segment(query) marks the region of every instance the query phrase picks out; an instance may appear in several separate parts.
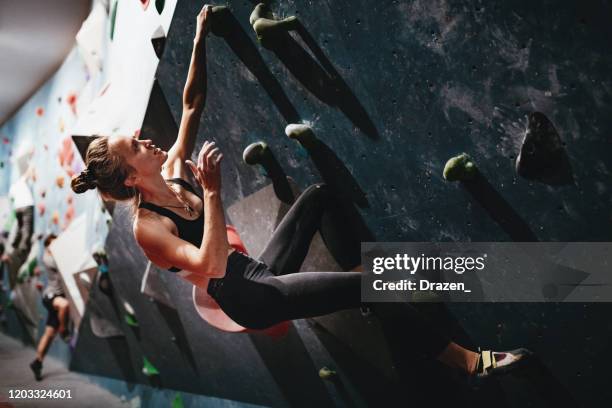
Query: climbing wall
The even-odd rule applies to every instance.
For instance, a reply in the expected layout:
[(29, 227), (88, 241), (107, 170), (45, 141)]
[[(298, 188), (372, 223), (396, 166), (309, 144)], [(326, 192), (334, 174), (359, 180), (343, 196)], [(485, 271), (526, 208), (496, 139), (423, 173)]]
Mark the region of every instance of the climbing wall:
[[(354, 202), (379, 241), (609, 241), (612, 229), (608, 132), (612, 126), (607, 114), (612, 102), (612, 84), (608, 76), (612, 58), (607, 50), (611, 30), (606, 18), (612, 10), (606, 1), (577, 6), (575, 2), (515, 2), (507, 5), (468, 1), (330, 2), (314, 5), (299, 0), (271, 4), (278, 17), (298, 16), (301, 26), (267, 44), (258, 41), (248, 21), (254, 2), (229, 2), (230, 15), (222, 17), (227, 29), (224, 36), (208, 36), (208, 96), (197, 145), (214, 139), (224, 152), (224, 204), (229, 207), (270, 183), (261, 170), (242, 163), (241, 152), (249, 143), (265, 140), (287, 174), (303, 188), (322, 179)], [(611, 327), (599, 324), (609, 312), (607, 305), (555, 304), (496, 305), (489, 304), (427, 309), (455, 337), (472, 346), (511, 347), (523, 344), (536, 350), (544, 362), (537, 381), (502, 383), (496, 392), (503, 394), (505, 403), (570, 404), (576, 399), (586, 405), (598, 405), (611, 395), (590, 395), (587, 390), (594, 382), (601, 386), (599, 370)], [(571, 167), (571, 183), (557, 185), (521, 178), (514, 169), (531, 112), (541, 112), (555, 125)], [(157, 76), (177, 122), (180, 118), (181, 96), (191, 50), (198, 4), (178, 4)], [(324, 323), (318, 335), (337, 361), (343, 361), (356, 384), (361, 370), (349, 361), (368, 357), (356, 342), (361, 324), (348, 318)], [(483, 175), (476, 187), (446, 182), (441, 175), (447, 159), (463, 152), (469, 153)], [(309, 123), (324, 146), (315, 157), (284, 135), (284, 127), (291, 122)], [(403, 376), (433, 393), (429, 402), (446, 398), (434, 392), (441, 384), (414, 378), (442, 378), (437, 370), (429, 368), (424, 376), (408, 369)], [(576, 350), (588, 350), (588, 357), (575, 355)], [(338, 332), (353, 333), (344, 338)]]
[[(297, 191), (322, 180), (353, 203), (378, 241), (609, 241), (612, 233), (610, 178), (609, 110), (612, 104), (609, 3), (597, 0), (584, 5), (568, 1), (494, 3), (479, 1), (411, 0), (386, 2), (344, 1), (324, 2), (288, 1), (270, 4), (278, 18), (296, 15), (299, 21), (290, 32), (258, 40), (248, 20), (255, 3), (230, 0), (208, 38), (208, 94), (198, 136), (197, 150), (205, 140), (215, 140), (224, 153), (223, 198), (230, 219), (245, 233), (245, 242), (257, 242), (260, 224), (267, 235), (279, 218), (265, 208), (249, 208), (270, 191), (270, 180), (260, 167), (243, 164), (242, 151), (250, 142), (265, 141)], [(161, 147), (171, 146), (180, 118), (183, 92), (200, 2), (113, 1), (94, 3), (94, 10), (60, 72), (2, 128), (0, 186), (4, 193), (17, 178), (11, 158), (17, 150), (39, 169), (29, 181), (37, 204), (36, 232), (61, 231), (74, 217), (85, 213), (93, 221), (88, 240), (91, 253), (104, 246), (109, 262), (95, 279), (84, 311), (71, 366), (75, 370), (247, 403), (271, 406), (352, 406), (399, 405), (430, 406), (490, 406), (492, 397), (500, 406), (606, 406), (612, 396), (607, 384), (611, 327), (607, 304), (460, 304), (419, 306), (446, 332), (465, 346), (500, 349), (527, 346), (539, 354), (541, 362), (528, 378), (497, 380), (477, 393), (436, 363), (423, 359), (411, 340), (416, 335), (401, 315), (380, 320), (364, 311), (347, 311), (320, 318), (292, 322), (286, 337), (276, 338), (260, 333), (222, 333), (203, 322), (192, 305), (191, 287), (166, 271), (151, 271), (132, 237), (130, 209), (119, 205), (111, 221), (95, 192), (72, 198), (66, 193), (70, 176), (83, 165), (68, 137), (118, 134), (150, 137)], [(514, 167), (531, 113), (540, 111), (554, 125), (569, 163), (569, 183), (548, 183), (519, 176)], [(446, 182), (442, 174), (447, 159), (467, 152), (481, 172), (477, 184)], [(319, 141), (316, 149), (306, 149), (284, 135), (288, 123), (309, 123)], [(306, 268), (335, 267), (321, 245), (313, 246)], [(338, 372), (331, 380), (322, 380), (317, 373), (325, 365)]]

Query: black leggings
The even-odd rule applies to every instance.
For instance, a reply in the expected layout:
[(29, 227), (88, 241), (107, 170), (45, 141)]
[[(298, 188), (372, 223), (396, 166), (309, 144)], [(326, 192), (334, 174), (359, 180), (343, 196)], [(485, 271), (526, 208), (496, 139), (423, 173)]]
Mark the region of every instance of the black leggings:
[[(225, 278), (211, 280), (207, 291), (218, 303), (226, 314), (242, 326), (253, 329), (263, 329), (283, 321), (318, 316), (345, 309), (361, 307), (361, 272), (298, 272), (307, 253), (314, 234), (318, 230), (332, 255), (343, 269), (348, 270), (360, 265), (360, 242), (372, 240), (372, 237), (360, 221), (359, 215), (352, 204), (345, 203), (333, 194), (325, 184), (318, 184), (310, 187), (302, 193), (280, 223), (260, 256), (261, 262), (235, 251), (229, 256)], [(407, 318), (415, 323), (417, 331), (428, 333), (433, 332), (420, 314), (412, 307), (406, 304)], [(449, 343), (445, 338), (435, 343), (440, 350)]]

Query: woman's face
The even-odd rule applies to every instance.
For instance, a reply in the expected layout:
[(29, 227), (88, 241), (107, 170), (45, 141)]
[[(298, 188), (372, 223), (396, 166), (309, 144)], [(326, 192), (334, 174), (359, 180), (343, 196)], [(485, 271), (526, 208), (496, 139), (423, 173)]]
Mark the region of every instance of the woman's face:
[(135, 175), (145, 178), (151, 175), (156, 175), (160, 173), (163, 164), (167, 158), (167, 153), (154, 145), (151, 140), (141, 140), (127, 136), (112, 137), (109, 141), (109, 147), (116, 153), (121, 155), (126, 162), (136, 171)]

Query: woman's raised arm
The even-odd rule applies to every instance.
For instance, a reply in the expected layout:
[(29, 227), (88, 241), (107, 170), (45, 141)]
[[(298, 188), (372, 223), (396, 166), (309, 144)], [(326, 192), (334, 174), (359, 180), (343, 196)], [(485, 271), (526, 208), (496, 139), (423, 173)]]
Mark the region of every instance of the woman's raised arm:
[(201, 115), (205, 105), (207, 81), (206, 56), (206, 35), (212, 8), (210, 5), (205, 5), (197, 16), (196, 31), (190, 64), (183, 94), (183, 103), (181, 120), (176, 141), (168, 152), (168, 157), (164, 169), (164, 176), (168, 178), (175, 177), (187, 177), (186, 168), (184, 162), (191, 157), (194, 149)]

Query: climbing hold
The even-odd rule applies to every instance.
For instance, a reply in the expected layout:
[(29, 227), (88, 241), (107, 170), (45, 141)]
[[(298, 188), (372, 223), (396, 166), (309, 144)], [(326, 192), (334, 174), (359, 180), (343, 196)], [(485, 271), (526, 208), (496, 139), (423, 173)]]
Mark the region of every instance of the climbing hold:
[(133, 327), (138, 327), (139, 325), (137, 320), (135, 316), (131, 314), (127, 313), (126, 313), (124, 317), (125, 322), (130, 326)]
[(38, 107), (36, 110), (36, 115), (40, 117), (44, 115), (44, 109), (42, 107)]
[(527, 127), (522, 145), (518, 156), (516, 160), (516, 170), (518, 174), (525, 178), (539, 181), (545, 183), (554, 185), (571, 184), (573, 181), (573, 175), (570, 163), (559, 135), (551, 121), (542, 112), (534, 112), (529, 115)]
[(148, 8), (150, 1), (151, 0), (140, 0), (141, 5), (144, 11), (145, 10)]
[(243, 159), (246, 164), (253, 165), (260, 164), (265, 160), (265, 156), (270, 154), (267, 144), (261, 141), (259, 142), (253, 143), (246, 147), (243, 153)]
[(149, 377), (159, 375), (159, 372), (146, 357), (143, 357), (143, 364), (142, 373), (147, 376)]
[(3, 140), (3, 144), (9, 144), (10, 142), (10, 140), (8, 138), (4, 137), (3, 136), (2, 142)]
[(77, 101), (77, 96), (75, 92), (70, 92), (72, 93), (69, 93), (66, 99), (66, 101), (69, 106), (71, 110), (74, 115), (77, 115), (76, 105)]
[(181, 393), (176, 393), (171, 405), (171, 408), (184, 408), (184, 404)]
[(116, 0), (113, 4), (110, 16), (110, 25), (111, 23), (110, 30), (110, 40), (112, 41), (114, 37), (115, 25), (116, 21), (116, 17), (118, 4), (118, 0)]
[(318, 141), (312, 129), (309, 125), (305, 124), (288, 124), (285, 129), (285, 133), (289, 138), (298, 141), (303, 147), (308, 148), (314, 146)]
[(60, 118), (59, 121), (58, 128), (59, 126), (59, 131), (63, 133), (65, 129), (65, 124), (62, 118)]
[(124, 318), (127, 324), (132, 327), (138, 327), (139, 325), (135, 315), (135, 312), (133, 308), (127, 301), (123, 301), (123, 306), (126, 312)]
[(158, 13), (161, 14), (162, 14), (165, 4), (165, 0), (156, 0), (155, 2), (155, 6)]
[(65, 181), (64, 176), (60, 176), (62, 175), (56, 177), (56, 184), (59, 188), (63, 188), (64, 187), (64, 183)]
[(477, 174), (478, 170), (475, 164), (467, 153), (463, 153), (448, 160), (444, 167), (443, 174), (444, 179), (448, 181), (466, 181), (472, 179)]
[(214, 6), (211, 10), (211, 14), (210, 18), (209, 27), (210, 31), (215, 35), (221, 37), (225, 36), (229, 34), (231, 30), (231, 22), (229, 21), (230, 13), (228, 7), (224, 6)]
[(273, 38), (274, 36), (287, 31), (296, 30), (298, 22), (297, 17), (291, 16), (280, 20), (276, 20), (275, 17), (264, 3), (259, 3), (254, 9), (250, 16), (249, 21), (257, 36), (258, 40), (263, 41)]
[(337, 376), (337, 372), (327, 367), (324, 367), (319, 370), (319, 377), (322, 379), (326, 380), (330, 380), (336, 377)]
[(162, 27), (160, 25), (153, 33), (151, 37), (151, 42), (155, 53), (158, 58), (161, 58), (164, 50), (166, 39), (166, 35)]
[(58, 211), (56, 210), (55, 210), (52, 215), (52, 219), (51, 220), (54, 225), (59, 225), (60, 216)]

